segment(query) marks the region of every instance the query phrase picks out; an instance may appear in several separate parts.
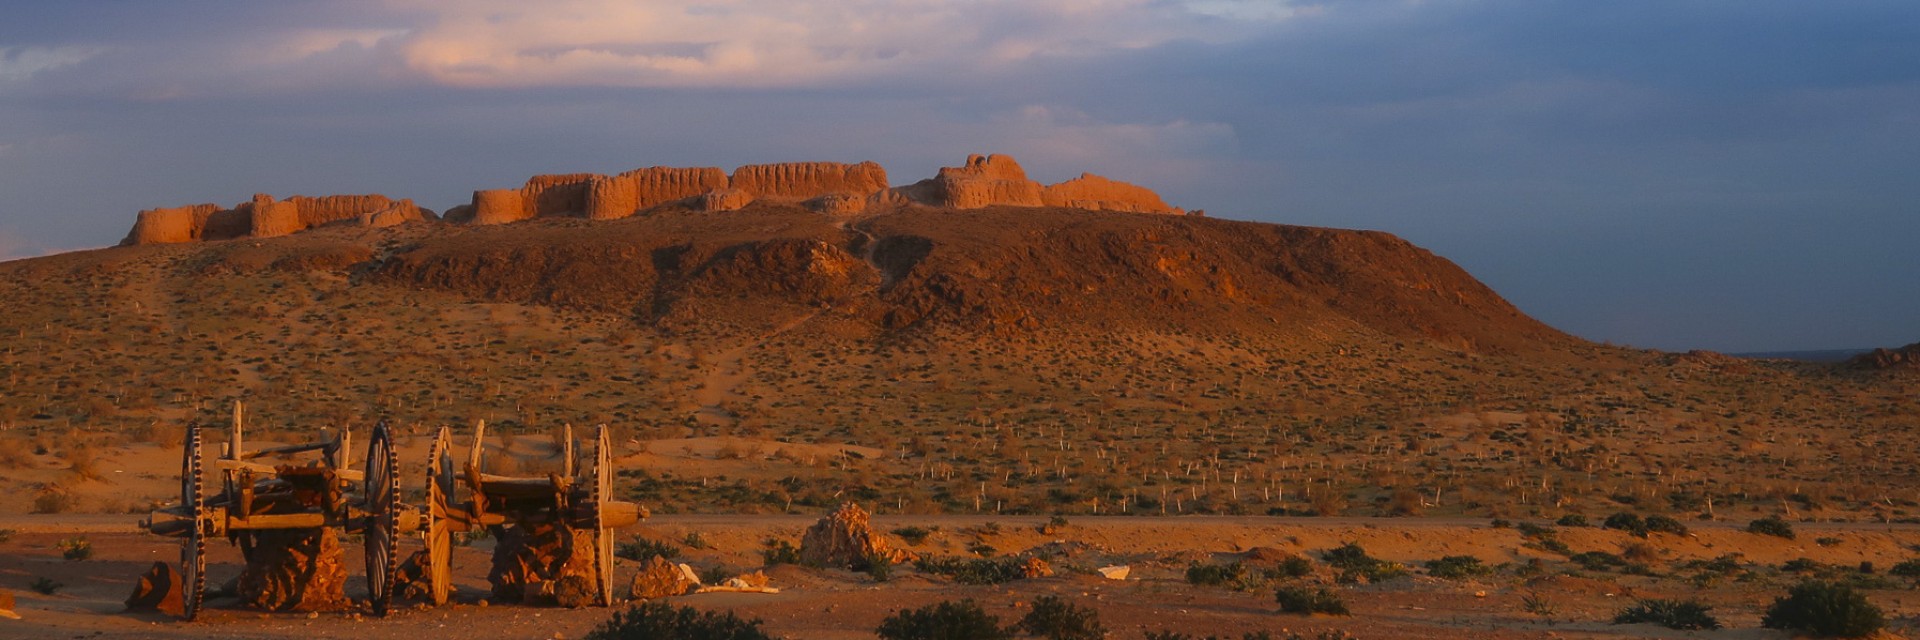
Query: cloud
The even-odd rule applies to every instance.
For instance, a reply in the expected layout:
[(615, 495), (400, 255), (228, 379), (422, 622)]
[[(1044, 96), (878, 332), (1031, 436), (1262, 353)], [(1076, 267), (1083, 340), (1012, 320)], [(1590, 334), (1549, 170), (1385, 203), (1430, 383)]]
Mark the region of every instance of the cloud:
[[(1260, 24), (1287, 17), (1287, 13), (1246, 10), (1254, 3), (1209, 1), (1191, 4), (1136, 0), (726, 0), (695, 3), (618, 0), (562, 0), (535, 5), (511, 0), (484, 0), (455, 3), (396, 0), (394, 5), (433, 16), (400, 45), (405, 67), (440, 83), (470, 87), (580, 86), (651, 87), (787, 87), (929, 73), (959, 75), (988, 72), (1040, 56), (1074, 56), (1151, 46), (1177, 39), (1218, 40), (1242, 36)], [(1263, 2), (1258, 5), (1286, 7), (1284, 2)]]
[(101, 49), (83, 46), (16, 46), (12, 47), (0, 47), (0, 83), (15, 82), (28, 79), (39, 73), (80, 63), (99, 54)]

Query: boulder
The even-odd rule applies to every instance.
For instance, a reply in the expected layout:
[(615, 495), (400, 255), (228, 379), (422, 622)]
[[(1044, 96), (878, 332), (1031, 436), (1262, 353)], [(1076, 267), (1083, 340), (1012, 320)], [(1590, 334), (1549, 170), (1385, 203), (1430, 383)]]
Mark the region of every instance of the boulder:
[(833, 216), (851, 216), (860, 214), (867, 210), (870, 196), (857, 195), (846, 193), (832, 193), (806, 201), (805, 205), (810, 209)]
[(156, 561), (138, 579), (132, 592), (125, 601), (126, 610), (130, 612), (158, 612), (176, 616), (184, 615), (182, 580), (177, 570), (169, 563)]
[(896, 550), (889, 550), (883, 537), (875, 533), (871, 527), (869, 514), (854, 503), (848, 502), (806, 530), (802, 536), (800, 556), (803, 563), (827, 567), (856, 568), (867, 564), (869, 558), (884, 557), (896, 563), (910, 559), (909, 554)]
[(327, 611), (344, 609), (351, 605), (345, 594), (346, 572), (335, 528), (248, 531), (242, 534), (241, 548), (248, 550), (245, 567), (237, 585), (238, 596), (249, 606), (270, 611)]
[(494, 551), (492, 566), (488, 576), (495, 602), (512, 602), (546, 603), (549, 598), (557, 599), (561, 595), (558, 583), (571, 576), (583, 578), (588, 585), (593, 584), (596, 571), (592, 556), (592, 546), (582, 534), (562, 525), (523, 522), (515, 526), (506, 527), (500, 535)]
[(22, 619), (14, 610), (16, 607), (14, 594), (10, 591), (5, 589), (0, 589), (0, 617), (12, 619)]
[(641, 566), (630, 585), (630, 597), (640, 600), (648, 600), (681, 595), (698, 586), (700, 581), (689, 577), (685, 571), (660, 556), (655, 556)]
[(1052, 576), (1054, 573), (1050, 563), (1036, 556), (1037, 557), (1029, 557), (1023, 562), (1020, 567), (1023, 579), (1033, 579)]

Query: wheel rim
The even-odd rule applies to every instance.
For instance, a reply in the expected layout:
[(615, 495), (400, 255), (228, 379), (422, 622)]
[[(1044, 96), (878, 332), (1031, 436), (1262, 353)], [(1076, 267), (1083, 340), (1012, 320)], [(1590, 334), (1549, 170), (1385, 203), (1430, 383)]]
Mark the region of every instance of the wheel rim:
[(612, 498), (612, 455), (606, 425), (599, 425), (596, 431), (596, 450), (592, 504), (595, 530), (596, 560), (597, 564), (596, 584), (600, 606), (611, 606), (613, 585), (613, 555), (614, 537), (612, 529), (607, 526), (604, 518), (605, 506)]
[(450, 575), (451, 525), (449, 513), (454, 495), (454, 471), (451, 451), (452, 445), (450, 430), (443, 426), (438, 432), (430, 454), (427, 479), (428, 493), (429, 525), (426, 536), (430, 597), (435, 605), (445, 605), (451, 593)]
[(181, 550), (182, 597), (183, 615), (188, 620), (194, 620), (198, 615), (204, 595), (205, 575), (205, 546), (207, 534), (201, 512), (204, 504), (202, 489), (201, 439), (198, 427), (189, 427), (185, 440), (182, 467), (182, 507), (194, 519)]
[(368, 514), (367, 525), (363, 533), (366, 547), (366, 569), (371, 604), (376, 615), (386, 615), (390, 603), (397, 570), (397, 512), (400, 496), (397, 460), (388, 428), (384, 422), (376, 426), (370, 439), (366, 458), (365, 501)]

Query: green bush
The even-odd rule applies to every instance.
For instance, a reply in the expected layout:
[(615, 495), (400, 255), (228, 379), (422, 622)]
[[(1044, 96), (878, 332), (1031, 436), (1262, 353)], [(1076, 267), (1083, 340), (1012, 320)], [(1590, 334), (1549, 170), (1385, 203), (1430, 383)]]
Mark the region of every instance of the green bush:
[(1767, 628), (1794, 631), (1818, 637), (1835, 637), (1856, 638), (1872, 635), (1884, 626), (1884, 617), (1880, 609), (1849, 586), (1819, 581), (1807, 581), (1792, 587), (1786, 597), (1777, 598), (1763, 618), (1762, 625)]
[(1602, 527), (1606, 529), (1622, 530), (1637, 536), (1645, 537), (1648, 531), (1645, 521), (1638, 515), (1626, 512), (1619, 512), (1610, 516), (1603, 522)]
[(1920, 559), (1913, 559), (1894, 564), (1889, 570), (1890, 575), (1914, 578), (1920, 578)]
[(883, 640), (1005, 640), (1013, 635), (1000, 626), (998, 618), (985, 612), (971, 598), (957, 602), (947, 601), (916, 609), (896, 612), (885, 618), (875, 632)]
[(1290, 578), (1296, 578), (1306, 576), (1312, 572), (1312, 562), (1307, 558), (1300, 556), (1290, 556), (1278, 564), (1270, 573), (1273, 577)]
[(1790, 523), (1776, 516), (1768, 517), (1751, 521), (1746, 528), (1747, 532), (1756, 534), (1773, 536), (1791, 540), (1795, 538), (1795, 533)]
[(891, 577), (891, 572), (894, 561), (891, 555), (884, 553), (873, 553), (865, 556), (860, 570), (866, 573), (876, 582), (887, 582)]
[[(1689, 535), (1690, 531), (1684, 524), (1671, 517), (1659, 515), (1647, 516), (1643, 522), (1645, 530), (1649, 532), (1661, 532), (1681, 536)], [(1646, 537), (1643, 532), (1640, 537)]]
[(1493, 572), (1493, 568), (1482, 563), (1477, 557), (1464, 555), (1455, 555), (1425, 562), (1425, 566), (1429, 575), (1440, 578), (1449, 579), (1461, 579), (1470, 577), (1487, 575)]
[(1696, 601), (1685, 601), (1650, 599), (1639, 601), (1619, 613), (1614, 620), (1614, 624), (1651, 623), (1678, 630), (1710, 630), (1722, 628), (1720, 623), (1708, 613), (1712, 608)]
[(924, 558), (915, 561), (915, 568), (920, 572), (947, 576), (963, 584), (998, 584), (1024, 578), (1021, 562), (1016, 558), (984, 559), (970, 559), (951, 557), (943, 558)]
[(44, 576), (38, 577), (30, 583), (29, 587), (34, 591), (43, 595), (52, 595), (65, 586), (65, 585)]
[(1590, 526), (1585, 516), (1581, 514), (1567, 514), (1558, 519), (1556, 524), (1563, 527), (1586, 527)]
[(1626, 565), (1626, 561), (1618, 555), (1600, 551), (1588, 551), (1569, 556), (1569, 560), (1590, 571), (1607, 571), (1616, 567), (1622, 567)]
[(649, 640), (662, 639), (685, 640), (770, 640), (770, 636), (760, 629), (761, 622), (757, 620), (742, 620), (731, 612), (702, 612), (691, 607), (674, 608), (662, 602), (648, 602), (617, 612), (608, 620), (585, 635), (586, 640)]
[(1195, 563), (1191, 564), (1186, 571), (1186, 579), (1190, 584), (1206, 586), (1222, 586), (1242, 580), (1247, 576), (1247, 570), (1244, 564), (1239, 562), (1235, 562), (1222, 565), (1217, 564)]
[(924, 528), (912, 526), (893, 529), (891, 532), (912, 546), (917, 546), (923, 543), (930, 535), (930, 530)]
[(1336, 578), (1341, 582), (1356, 582), (1362, 578), (1372, 583), (1406, 575), (1406, 568), (1399, 563), (1380, 560), (1372, 557), (1361, 547), (1354, 543), (1348, 543), (1340, 547), (1327, 551), (1323, 557), (1328, 564), (1342, 571)]
[(64, 559), (72, 561), (88, 560), (93, 554), (91, 542), (84, 537), (75, 537), (62, 540), (58, 544)]
[(681, 552), (679, 548), (667, 543), (653, 540), (640, 536), (636, 536), (631, 540), (618, 544), (615, 551), (615, 557), (636, 561), (647, 561), (656, 556), (666, 559), (672, 559), (678, 556)]
[(1015, 627), (1027, 634), (1054, 640), (1098, 640), (1106, 635), (1106, 630), (1099, 621), (1097, 611), (1076, 606), (1056, 596), (1046, 595), (1033, 601), (1029, 612)]
[(1325, 588), (1298, 586), (1287, 586), (1279, 589), (1276, 593), (1276, 599), (1283, 613), (1306, 614), (1321, 613), (1333, 615), (1349, 615), (1349, 611), (1343, 599), (1337, 594)]
[(789, 541), (769, 538), (763, 542), (764, 547), (762, 553), (764, 563), (769, 566), (784, 564), (802, 564), (801, 557), (798, 549)]
[(1517, 529), (1524, 537), (1533, 538), (1538, 538), (1552, 536), (1556, 534), (1552, 528), (1528, 522), (1523, 522), (1518, 525)]

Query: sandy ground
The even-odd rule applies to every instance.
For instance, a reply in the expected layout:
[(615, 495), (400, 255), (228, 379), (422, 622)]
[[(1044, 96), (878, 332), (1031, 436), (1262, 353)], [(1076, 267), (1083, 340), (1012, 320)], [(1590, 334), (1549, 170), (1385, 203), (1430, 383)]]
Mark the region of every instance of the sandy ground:
[[(914, 552), (933, 555), (965, 555), (965, 546), (981, 541), (1009, 554), (1046, 545), (1065, 551), (1054, 577), (989, 586), (963, 586), (901, 566), (885, 584), (853, 572), (779, 566), (767, 569), (778, 595), (713, 593), (676, 597), (673, 602), (760, 618), (775, 636), (798, 638), (866, 638), (891, 610), (971, 597), (1008, 623), (1019, 618), (1027, 601), (1051, 593), (1097, 609), (1114, 638), (1142, 637), (1150, 629), (1235, 636), (1256, 630), (1343, 631), (1360, 638), (1611, 638), (1622, 637), (1785, 638), (1785, 633), (1757, 629), (1762, 610), (1796, 578), (1785, 574), (1747, 582), (1727, 581), (1702, 590), (1679, 576), (1684, 562), (1738, 553), (1743, 564), (1767, 568), (1800, 557), (1849, 568), (1867, 560), (1882, 568), (1920, 553), (1920, 526), (1799, 524), (1796, 541), (1749, 534), (1728, 523), (1696, 523), (1688, 537), (1654, 533), (1646, 542), (1658, 550), (1657, 578), (1601, 572), (1522, 579), (1508, 570), (1485, 578), (1451, 581), (1420, 575), (1369, 585), (1336, 586), (1354, 612), (1348, 617), (1278, 615), (1270, 590), (1249, 593), (1187, 584), (1183, 572), (1190, 562), (1225, 562), (1256, 546), (1312, 556), (1347, 542), (1359, 543), (1375, 557), (1412, 564), (1449, 555), (1473, 555), (1490, 564), (1564, 558), (1529, 548), (1517, 529), (1489, 527), (1485, 520), (1225, 517), (1084, 517), (1051, 535), (1041, 533), (1042, 517), (884, 516), (874, 519), (881, 531), (912, 525), (936, 530)], [(607, 610), (484, 605), (487, 542), (456, 550), (456, 604), (438, 608), (415, 605), (378, 620), (362, 613), (270, 614), (240, 609), (231, 600), (215, 598), (201, 620), (190, 624), (161, 616), (126, 614), (121, 606), (138, 573), (152, 561), (177, 561), (176, 543), (136, 532), (133, 517), (116, 515), (0, 516), (0, 527), (14, 532), (0, 547), (0, 587), (15, 592), (22, 621), (0, 620), (0, 638), (258, 638), (356, 637), (579, 638), (607, 617)], [(682, 562), (737, 571), (759, 568), (763, 539), (795, 540), (813, 518), (801, 516), (658, 516), (632, 531), (650, 538), (680, 542), (695, 534), (707, 548), (682, 547)], [(1645, 597), (1698, 597), (1715, 606), (1714, 614), (1730, 628), (1713, 632), (1677, 632), (1650, 626), (1608, 624), (1619, 608)], [(1895, 632), (1910, 636), (1920, 627), (1920, 592), (1907, 588), (1870, 590), (1869, 597), (1886, 610)], [(1642, 540), (1615, 531), (1562, 527), (1557, 535), (1575, 551), (1619, 551)], [(218, 584), (239, 572), (238, 550), (219, 542), (211, 547), (210, 584)], [(96, 554), (84, 561), (61, 560), (58, 542), (81, 535), (92, 542)], [(364, 596), (357, 552), (349, 546), (350, 596)], [(1133, 575), (1120, 581), (1102, 579), (1091, 570), (1109, 564), (1129, 565)], [(1528, 612), (1522, 602), (1529, 594), (1549, 599), (1555, 609), (1548, 617)], [(66, 585), (50, 597), (27, 586), (42, 576)], [(633, 563), (623, 563), (620, 577), (625, 580)]]

